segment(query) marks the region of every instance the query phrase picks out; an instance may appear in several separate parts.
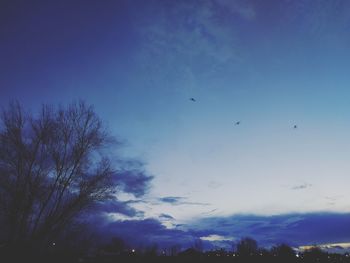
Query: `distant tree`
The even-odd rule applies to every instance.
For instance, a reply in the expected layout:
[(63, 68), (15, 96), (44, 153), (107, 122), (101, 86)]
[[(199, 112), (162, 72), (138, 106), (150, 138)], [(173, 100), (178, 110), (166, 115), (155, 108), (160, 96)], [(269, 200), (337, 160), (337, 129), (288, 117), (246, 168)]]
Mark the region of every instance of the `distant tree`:
[(170, 248), (170, 255), (173, 256), (177, 256), (179, 253), (181, 249), (181, 246), (178, 244), (174, 244), (176, 245), (172, 245)]
[(146, 248), (145, 252), (144, 253), (145, 256), (150, 257), (156, 257), (158, 254), (158, 245), (157, 243), (153, 243), (153, 244)]
[(237, 254), (244, 257), (256, 255), (258, 251), (258, 247), (257, 243), (254, 239), (247, 237), (243, 238), (237, 243)]
[(195, 238), (192, 248), (199, 252), (202, 252), (203, 248), (203, 243), (201, 239), (197, 238), (196, 240)]
[(323, 262), (327, 261), (329, 255), (320, 248), (316, 246), (314, 246), (309, 249), (305, 250), (303, 254), (304, 258), (307, 262)]
[(258, 251), (259, 255), (266, 258), (271, 257), (271, 254), (273, 253), (269, 252), (271, 251), (265, 248), (259, 248)]
[(271, 252), (273, 255), (285, 260), (291, 259), (295, 258), (295, 252), (291, 247), (286, 244), (281, 244), (276, 246), (275, 246), (271, 248)]
[(199, 258), (202, 254), (201, 252), (191, 247), (192, 248), (189, 248), (179, 253), (180, 258), (181, 257), (192, 258)]
[(112, 253), (119, 254), (119, 255), (123, 253), (127, 248), (127, 246), (123, 239), (117, 237), (113, 237), (110, 243), (105, 246), (104, 249), (106, 251)]
[(84, 210), (99, 202), (112, 198), (116, 188), (115, 171), (112, 167), (111, 161), (104, 152), (105, 148), (111, 146), (115, 140), (105, 131), (101, 121), (91, 107), (80, 101), (64, 108), (55, 109), (49, 106), (43, 106), (37, 116), (25, 112), (19, 103), (13, 103), (3, 112), (0, 127), (0, 238), (7, 246), (36, 245), (42, 246), (55, 244), (55, 238)]

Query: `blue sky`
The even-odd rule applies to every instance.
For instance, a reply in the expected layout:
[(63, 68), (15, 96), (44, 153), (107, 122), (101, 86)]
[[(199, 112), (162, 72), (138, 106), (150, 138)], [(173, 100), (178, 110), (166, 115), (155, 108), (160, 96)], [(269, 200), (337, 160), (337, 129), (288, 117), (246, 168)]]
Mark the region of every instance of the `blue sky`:
[(123, 148), (115, 150), (124, 156), (141, 160), (146, 171), (154, 177), (148, 192), (141, 197), (124, 194), (119, 197), (122, 202), (118, 212), (108, 215), (114, 220), (155, 220), (165, 227), (175, 229), (178, 224), (193, 224), (207, 218), (229, 218), (237, 214), (252, 214), (263, 217), (317, 213), (349, 213), (349, 187), (350, 126), (349, 51), (350, 2), (346, 1), (264, 1), (214, 0), (192, 1), (122, 1), (90, 1), (62, 1), (58, 2), (36, 1), (2, 1), (0, 11), (0, 104), (4, 106), (12, 99), (17, 99), (34, 112), (41, 103), (65, 104), (77, 99), (82, 99), (93, 105), (112, 133), (124, 142)]

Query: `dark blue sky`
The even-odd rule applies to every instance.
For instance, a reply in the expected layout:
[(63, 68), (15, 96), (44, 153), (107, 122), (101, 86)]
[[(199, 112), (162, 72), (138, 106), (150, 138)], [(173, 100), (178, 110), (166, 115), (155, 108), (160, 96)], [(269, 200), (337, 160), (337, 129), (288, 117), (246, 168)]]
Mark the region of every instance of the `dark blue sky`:
[[(131, 220), (141, 223), (153, 219), (168, 231), (176, 229), (178, 225), (188, 225), (185, 232), (205, 218), (223, 218), (228, 221), (234, 214), (250, 214), (268, 218), (272, 216), (316, 213), (313, 220), (326, 211), (336, 217), (349, 212), (349, 201), (350, 139), (350, 90), (348, 86), (350, 78), (350, 2), (343, 0), (325, 1), (255, 0), (151, 1), (14, 1), (0, 1), (0, 103), (3, 107), (12, 99), (17, 99), (34, 112), (42, 103), (65, 104), (77, 99), (82, 99), (93, 105), (112, 133), (121, 139), (125, 146), (118, 152), (125, 156), (142, 160), (148, 173), (153, 176), (151, 188), (145, 195), (134, 196), (126, 194), (119, 196), (121, 202), (114, 207), (109, 215), (113, 220)], [(212, 238), (220, 240), (239, 238), (240, 234), (230, 230)], [(344, 230), (328, 240), (345, 242), (349, 232)], [(290, 238), (294, 243), (312, 242), (304, 237)], [(316, 241), (328, 242), (322, 235), (311, 234)]]

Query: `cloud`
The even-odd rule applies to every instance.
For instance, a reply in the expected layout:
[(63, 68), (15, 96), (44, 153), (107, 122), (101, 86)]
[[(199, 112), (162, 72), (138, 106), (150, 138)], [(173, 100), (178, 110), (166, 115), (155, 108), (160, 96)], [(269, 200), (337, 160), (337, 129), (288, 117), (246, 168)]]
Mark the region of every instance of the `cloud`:
[[(325, 244), (317, 244), (317, 247), (321, 248), (321, 249), (330, 253), (339, 253), (343, 254), (345, 251), (349, 252), (350, 250), (350, 243), (329, 243)], [(311, 245), (312, 246), (308, 245), (309, 246), (301, 246), (297, 249), (303, 250), (307, 250), (313, 247), (315, 247)]]
[[(255, 13), (250, 6), (240, 3), (230, 4), (230, 1), (205, 0), (207, 1), (156, 1), (149, 5), (146, 12), (151, 12), (150, 19), (138, 21), (138, 32), (141, 46), (136, 56), (142, 70), (139, 72), (147, 72), (147, 79), (152, 79), (152, 82), (166, 83), (171, 86), (174, 90), (191, 94), (202, 86), (203, 76), (219, 79), (233, 71), (239, 69), (244, 56), (241, 49), (238, 52), (239, 38), (239, 29), (234, 21), (236, 17), (248, 20), (254, 17)], [(169, 78), (173, 79), (176, 84), (172, 86)]]
[(300, 190), (312, 187), (312, 184), (304, 183), (304, 184), (292, 186), (291, 189), (294, 190)]
[(210, 209), (212, 210), (206, 211), (201, 213), (202, 216), (206, 216), (211, 215), (219, 209)]
[(346, 249), (340, 245), (331, 245), (330, 248), (341, 249), (341, 250)]
[(158, 198), (158, 201), (165, 203), (167, 203), (173, 205), (195, 205), (204, 206), (211, 205), (208, 203), (197, 202), (185, 201), (188, 199), (185, 197), (168, 196), (166, 197)]
[(328, 200), (333, 202), (343, 197), (343, 195), (337, 195), (335, 196), (325, 196), (324, 198)]
[(208, 187), (212, 189), (216, 189), (222, 186), (222, 183), (215, 181), (211, 181), (208, 183)]
[(184, 199), (184, 197), (179, 197), (167, 196), (169, 197), (164, 197), (157, 199), (160, 201), (166, 203), (174, 204), (178, 204), (180, 201)]
[(167, 220), (175, 220), (173, 219), (175, 218), (170, 215), (162, 213), (162, 214), (159, 215), (159, 218)]
[[(211, 229), (215, 229), (220, 235), (241, 238), (239, 237), (250, 236), (257, 240), (260, 245), (265, 246), (271, 246), (280, 243), (287, 243), (293, 246), (297, 246), (309, 244), (313, 244), (343, 242), (348, 242), (350, 234), (350, 227), (348, 223), (350, 219), (350, 214), (324, 213), (312, 213), (308, 214), (289, 214), (270, 216), (244, 215), (237, 215), (226, 217), (211, 217), (199, 219), (187, 225), (191, 227), (191, 231), (201, 231)], [(323, 227), (327, 224), (327, 228)]]
[(124, 215), (128, 217), (139, 217), (144, 215), (144, 212), (136, 209), (130, 206), (130, 201), (121, 201), (114, 199), (106, 201), (102, 202), (101, 202), (95, 205), (93, 209), (94, 213), (98, 212), (101, 213), (114, 213)]
[(122, 168), (117, 171), (117, 175), (116, 179), (120, 189), (125, 192), (133, 195), (136, 197), (140, 197), (144, 195), (148, 190), (151, 182), (154, 177), (150, 175), (148, 175), (144, 168), (144, 164), (142, 162), (134, 160), (130, 160), (122, 163)]
[[(117, 191), (133, 195), (135, 197), (139, 198), (146, 194), (150, 186), (153, 176), (148, 175), (144, 168), (144, 163), (138, 160), (119, 160), (119, 166), (121, 167), (116, 173), (114, 179), (117, 186)], [(143, 217), (144, 212), (134, 208), (132, 204), (145, 203), (146, 201), (141, 199), (131, 200), (118, 200), (116, 196), (111, 196), (110, 200), (99, 202), (93, 207), (95, 213), (102, 213), (118, 214), (129, 217)]]
[(215, 234), (210, 234), (212, 235), (200, 237), (201, 240), (209, 241), (213, 242), (222, 241), (231, 241), (235, 238), (229, 237), (227, 237)]
[[(139, 247), (157, 243), (160, 248), (168, 248), (174, 245), (180, 244), (184, 249), (192, 246), (195, 240), (202, 239), (204, 249), (209, 249), (217, 247), (222, 247), (230, 249), (235, 241), (247, 236), (251, 237), (257, 240), (259, 246), (264, 247), (269, 247), (281, 243), (286, 243), (294, 247), (319, 244), (325, 244), (331, 248), (331, 246), (340, 246), (344, 248), (345, 244), (349, 244), (350, 230), (350, 214), (326, 213), (313, 213), (309, 214), (289, 214), (269, 216), (247, 215), (236, 215), (224, 217), (208, 217), (195, 220), (177, 226), (174, 224), (172, 228), (167, 228), (161, 221), (154, 219), (146, 219), (109, 221), (102, 217), (95, 217), (92, 223), (94, 228), (103, 239), (107, 240), (113, 237), (117, 237), (121, 238), (131, 245)], [(172, 217), (166, 214), (160, 214), (160, 220), (162, 218), (171, 220)]]
[(124, 192), (130, 193), (134, 195), (135, 197), (139, 197), (143, 195), (147, 192), (149, 183), (153, 178), (153, 176), (149, 176), (144, 173), (145, 172), (139, 171), (123, 171), (123, 175), (124, 175), (120, 182), (120, 184), (122, 187)]
[(180, 230), (176, 229), (168, 229), (157, 220), (155, 219), (145, 219), (143, 220), (133, 220), (117, 221), (106, 224), (101, 224), (97, 230), (101, 238), (109, 240), (113, 237), (117, 237), (121, 238), (125, 241), (130, 245), (137, 247), (146, 247), (153, 244), (157, 244), (159, 248), (168, 248), (174, 245), (180, 244), (186, 247), (190, 246), (193, 241), (193, 236), (185, 231)]

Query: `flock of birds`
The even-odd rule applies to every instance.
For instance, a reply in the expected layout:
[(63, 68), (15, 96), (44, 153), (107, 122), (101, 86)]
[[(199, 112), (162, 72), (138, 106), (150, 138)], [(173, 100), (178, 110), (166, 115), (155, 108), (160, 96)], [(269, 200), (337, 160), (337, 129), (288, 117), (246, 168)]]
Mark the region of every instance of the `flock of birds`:
[[(192, 97), (189, 99), (189, 100), (193, 102), (196, 102), (196, 99)], [(237, 121), (236, 120), (235, 125), (240, 125), (241, 123), (241, 121)], [(297, 125), (293, 125), (293, 129), (297, 129), (299, 127)]]

